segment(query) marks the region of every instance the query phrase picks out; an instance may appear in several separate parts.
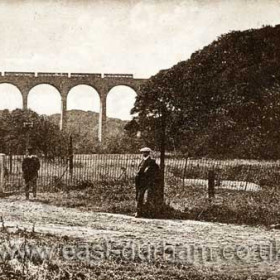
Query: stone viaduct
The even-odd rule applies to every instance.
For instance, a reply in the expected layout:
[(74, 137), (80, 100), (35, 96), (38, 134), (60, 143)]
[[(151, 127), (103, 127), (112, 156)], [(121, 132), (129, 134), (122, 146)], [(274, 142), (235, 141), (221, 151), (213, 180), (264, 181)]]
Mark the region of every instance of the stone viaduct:
[(23, 109), (27, 111), (28, 105), (28, 95), (31, 89), (37, 85), (46, 84), (50, 85), (57, 89), (61, 96), (61, 110), (60, 127), (63, 131), (66, 127), (67, 119), (67, 98), (68, 94), (73, 87), (80, 85), (88, 85), (95, 89), (99, 95), (100, 99), (99, 124), (98, 137), (101, 142), (106, 130), (106, 101), (108, 92), (116, 86), (123, 85), (131, 88), (138, 94), (140, 86), (147, 79), (136, 79), (130, 74), (110, 74), (80, 73), (57, 73), (37, 72), (39, 73), (31, 72), (8, 72), (0, 73), (0, 84), (7, 83), (11, 84), (17, 87), (22, 94), (23, 104)]

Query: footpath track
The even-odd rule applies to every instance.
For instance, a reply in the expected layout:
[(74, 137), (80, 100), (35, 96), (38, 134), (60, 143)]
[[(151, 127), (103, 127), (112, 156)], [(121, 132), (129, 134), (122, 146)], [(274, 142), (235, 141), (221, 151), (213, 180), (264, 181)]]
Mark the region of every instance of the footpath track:
[[(252, 274), (264, 274), (271, 273), (280, 276), (280, 230), (269, 230), (263, 227), (255, 227), (184, 220), (167, 220), (141, 219), (123, 215), (81, 211), (77, 209), (58, 207), (36, 201), (27, 201), (22, 198), (12, 198), (0, 199), (0, 215), (3, 219), (5, 226), (12, 228), (19, 227), (31, 231), (35, 223), (35, 231), (45, 234), (49, 233), (55, 235), (72, 237), (87, 243), (108, 241), (124, 252), (130, 248), (151, 248), (159, 252), (158, 257), (173, 262), (180, 262), (213, 270), (231, 273)], [(160, 249), (164, 248), (164, 252), (160, 253)]]

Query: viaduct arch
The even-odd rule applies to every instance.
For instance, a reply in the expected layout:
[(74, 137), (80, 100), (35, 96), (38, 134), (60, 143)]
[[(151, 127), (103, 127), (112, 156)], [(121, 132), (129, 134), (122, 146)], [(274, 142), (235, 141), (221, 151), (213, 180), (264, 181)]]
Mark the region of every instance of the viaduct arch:
[(96, 90), (100, 99), (99, 121), (98, 140), (101, 142), (106, 132), (106, 101), (109, 91), (116, 86), (123, 85), (131, 88), (138, 94), (140, 87), (147, 79), (135, 79), (132, 74), (110, 74), (88, 73), (60, 73), (38, 72), (39, 73), (31, 72), (0, 72), (0, 84), (7, 83), (16, 86), (20, 91), (22, 95), (23, 105), (23, 110), (27, 110), (28, 106), (28, 95), (31, 89), (38, 85), (45, 84), (50, 85), (57, 89), (61, 97), (61, 106), (60, 129), (65, 130), (67, 122), (67, 96), (71, 89), (79, 85), (86, 85), (90, 86)]

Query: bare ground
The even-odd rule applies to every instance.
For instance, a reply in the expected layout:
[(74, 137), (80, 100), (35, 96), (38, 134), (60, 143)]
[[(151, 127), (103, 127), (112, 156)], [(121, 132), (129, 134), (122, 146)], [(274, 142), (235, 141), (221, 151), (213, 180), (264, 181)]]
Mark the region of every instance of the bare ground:
[[(149, 242), (155, 246), (165, 244), (166, 251), (170, 253), (169, 260), (173, 262), (185, 262), (199, 267), (228, 273), (255, 274), (280, 274), (280, 253), (278, 254), (277, 243), (280, 252), (280, 230), (269, 230), (263, 227), (236, 226), (238, 225), (194, 221), (138, 219), (130, 216), (105, 213), (87, 212), (71, 208), (58, 207), (43, 203), (38, 200), (25, 201), (22, 197), (12, 197), (0, 200), (0, 214), (3, 218), (5, 226), (12, 228), (19, 227), (31, 231), (35, 223), (35, 231), (46, 234), (48, 233), (60, 236), (67, 236), (78, 239), (84, 242), (97, 242), (104, 239), (114, 242), (131, 242), (145, 244)], [(194, 249), (187, 256), (183, 254), (186, 248), (190, 249), (192, 245)], [(203, 256), (200, 248), (202, 247), (207, 248)], [(178, 257), (172, 259), (173, 253)], [(272, 246), (276, 241), (276, 247)]]

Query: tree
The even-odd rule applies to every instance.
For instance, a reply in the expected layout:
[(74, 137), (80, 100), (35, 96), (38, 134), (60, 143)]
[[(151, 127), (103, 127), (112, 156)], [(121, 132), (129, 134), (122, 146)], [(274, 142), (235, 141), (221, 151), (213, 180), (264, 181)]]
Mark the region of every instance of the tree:
[(133, 120), (133, 122), (137, 122), (138, 128), (141, 132), (141, 136), (147, 145), (148, 145), (155, 149), (160, 149), (160, 141), (162, 138), (162, 132), (165, 131), (165, 134), (168, 134), (168, 139), (166, 139), (166, 147), (170, 150), (174, 149), (174, 144), (178, 139), (178, 135), (176, 132), (177, 122), (178, 118), (175, 117), (181, 112), (176, 111), (176, 100), (170, 79), (170, 72), (163, 70), (156, 75), (150, 78), (141, 88), (139, 93), (136, 98), (136, 101), (131, 113), (136, 113), (137, 115)]
[(160, 127), (159, 114), (161, 101), (166, 111), (166, 132), (168, 136), (166, 144), (167, 149), (171, 151), (175, 149), (196, 156), (227, 158), (280, 158), (280, 136), (277, 126), (280, 122), (279, 106), (280, 82), (280, 25), (273, 27), (265, 27), (261, 29), (233, 32), (224, 35), (201, 50), (194, 53), (189, 60), (181, 62), (169, 69), (160, 72), (149, 80), (142, 89), (138, 97), (133, 111), (139, 113), (138, 122), (146, 143), (152, 143), (155, 147), (161, 142), (157, 139)]
[[(43, 154), (47, 157), (52, 157), (58, 155), (63, 155), (67, 154), (67, 145), (65, 145), (65, 141), (67, 141), (67, 135), (61, 132), (58, 126), (49, 121), (46, 116), (41, 116), (31, 110), (25, 111), (18, 109), (11, 112), (4, 110), (0, 115), (0, 125), (1, 135), (0, 133), (1, 152), (8, 153), (10, 149), (17, 154), (23, 154), (26, 150), (28, 132), (30, 136), (30, 146)], [(33, 122), (33, 127), (29, 128), (24, 127), (25, 122)]]
[(128, 127), (132, 131), (137, 127), (134, 123), (138, 123), (138, 128), (142, 133), (142, 137), (147, 144), (153, 148), (160, 150), (160, 164), (161, 180), (160, 189), (158, 193), (158, 203), (163, 205), (164, 197), (164, 183), (165, 161), (165, 156), (166, 146), (170, 147), (173, 141), (176, 137), (176, 133), (174, 133), (174, 119), (176, 115), (175, 108), (173, 103), (174, 99), (173, 88), (170, 86), (168, 72), (166, 71), (162, 71), (148, 80), (148, 82), (143, 85), (136, 99), (136, 101), (131, 113), (135, 113), (138, 115), (133, 120)]

